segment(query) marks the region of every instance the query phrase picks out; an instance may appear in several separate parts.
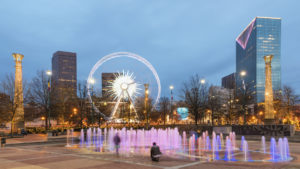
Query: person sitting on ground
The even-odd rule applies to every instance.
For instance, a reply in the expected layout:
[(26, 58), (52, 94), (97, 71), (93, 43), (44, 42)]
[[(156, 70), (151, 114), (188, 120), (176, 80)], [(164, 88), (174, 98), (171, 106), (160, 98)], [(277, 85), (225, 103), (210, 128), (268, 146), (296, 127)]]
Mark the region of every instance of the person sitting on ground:
[(152, 161), (157, 161), (158, 162), (160, 157), (162, 154), (160, 150), (159, 146), (157, 146), (155, 142), (153, 142), (153, 146), (151, 148), (151, 157)]

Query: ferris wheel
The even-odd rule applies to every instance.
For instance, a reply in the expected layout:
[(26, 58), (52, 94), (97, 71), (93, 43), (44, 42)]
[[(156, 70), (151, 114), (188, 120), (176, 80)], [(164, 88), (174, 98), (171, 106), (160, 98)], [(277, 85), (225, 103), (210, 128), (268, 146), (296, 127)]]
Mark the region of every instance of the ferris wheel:
[(157, 87), (157, 91), (153, 107), (154, 108), (156, 107), (159, 101), (161, 92), (161, 86), (159, 77), (155, 69), (151, 64), (151, 63), (144, 58), (136, 54), (128, 52), (117, 52), (105, 56), (102, 58), (94, 65), (89, 74), (87, 82), (87, 93), (88, 99), (92, 106), (92, 108), (95, 112), (99, 114), (104, 118), (109, 121), (113, 121), (117, 119), (117, 111), (120, 107), (122, 100), (127, 100), (130, 105), (130, 109), (133, 109), (135, 116), (133, 117), (137, 120), (139, 117), (135, 107), (134, 98), (139, 94), (140, 88), (140, 83), (136, 82), (133, 72), (125, 71), (123, 69), (122, 73), (117, 73), (115, 79), (110, 84), (110, 89), (108, 92), (112, 95), (114, 100), (115, 100), (114, 105), (109, 117), (108, 117), (95, 106), (89, 89), (90, 89), (94, 82), (94, 73), (106, 62), (113, 59), (117, 59), (123, 57), (133, 59), (138, 61), (142, 63), (150, 70), (154, 77), (156, 82)]

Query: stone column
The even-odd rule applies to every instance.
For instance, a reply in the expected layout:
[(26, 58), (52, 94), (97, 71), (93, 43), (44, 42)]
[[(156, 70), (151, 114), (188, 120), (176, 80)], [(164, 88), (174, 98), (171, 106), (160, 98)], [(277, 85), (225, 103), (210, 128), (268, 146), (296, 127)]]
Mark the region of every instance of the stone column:
[(14, 59), (15, 63), (15, 79), (14, 98), (14, 109), (15, 113), (13, 121), (12, 128), (13, 132), (17, 132), (18, 130), (19, 129), (24, 128), (24, 114), (23, 95), (22, 74), (22, 59), (25, 57), (21, 54), (13, 53), (12, 55)]
[(149, 84), (144, 84), (145, 89), (145, 93), (144, 104), (145, 108), (144, 113), (146, 118), (147, 128), (148, 130), (149, 126), (149, 122), (150, 124), (149, 119), (149, 113), (147, 109), (148, 109), (148, 102), (149, 88)]
[(265, 64), (265, 124), (274, 124), (274, 115), (273, 98), (272, 79), (271, 60), (272, 62), (273, 55), (266, 55), (268, 56), (264, 56)]

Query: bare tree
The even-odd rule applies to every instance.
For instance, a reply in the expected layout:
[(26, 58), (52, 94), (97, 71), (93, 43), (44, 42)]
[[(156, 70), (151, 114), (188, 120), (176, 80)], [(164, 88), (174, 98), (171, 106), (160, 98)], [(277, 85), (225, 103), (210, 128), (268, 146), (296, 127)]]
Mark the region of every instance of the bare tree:
[(32, 88), (31, 93), (31, 97), (32, 101), (38, 104), (39, 108), (40, 108), (42, 113), (45, 118), (45, 126), (47, 131), (49, 126), (48, 122), (49, 118), (50, 104), (50, 85), (49, 79), (46, 74), (45, 71), (41, 70), (42, 71), (37, 71), (37, 73), (35, 77), (32, 80), (31, 84)]
[(211, 86), (209, 89), (208, 106), (211, 111), (211, 115), (212, 125), (214, 125), (214, 120), (216, 116), (216, 113), (218, 113), (220, 109), (221, 105), (221, 100), (220, 95), (222, 94), (218, 92), (215, 87)]
[(165, 125), (166, 119), (166, 115), (169, 111), (170, 103), (170, 101), (168, 97), (164, 97), (160, 98), (159, 107), (160, 105), (160, 112), (162, 112), (162, 119), (164, 123), (164, 127)]
[[(0, 125), (4, 124), (10, 121), (10, 109), (8, 105), (9, 101), (10, 103), (10, 99), (9, 95), (8, 95), (4, 93), (0, 93)], [(3, 92), (2, 90), (1, 92)]]
[(87, 89), (85, 83), (80, 83), (79, 81), (78, 86), (78, 102), (80, 117), (80, 125), (82, 129), (83, 125), (83, 121), (86, 114), (86, 110), (87, 96)]
[[(13, 136), (13, 129), (15, 125), (14, 123), (15, 119), (16, 111), (19, 106), (22, 106), (19, 104), (22, 104), (27, 103), (28, 99), (27, 101), (30, 91), (25, 80), (23, 83), (23, 93), (17, 92), (15, 94), (15, 82), (14, 75), (12, 74), (9, 75), (6, 75), (6, 77), (1, 83), (1, 87), (2, 93), (3, 93), (8, 96), (8, 99), (5, 99), (6, 102), (4, 103), (6, 106), (6, 110), (10, 112), (9, 114), (10, 118), (9, 119), (11, 123), (11, 136)], [(19, 103), (17, 100), (17, 99), (21, 99), (19, 98), (23, 96), (23, 103)]]
[(185, 102), (188, 106), (190, 110), (190, 112), (194, 117), (195, 123), (197, 126), (199, 118), (201, 119), (204, 116), (206, 104), (207, 104), (208, 96), (208, 89), (206, 84), (203, 84), (199, 81), (201, 81), (200, 77), (197, 75), (193, 76), (192, 76), (189, 81), (184, 83), (183, 85), (182, 92), (183, 96), (182, 97)]
[[(147, 110), (145, 110), (145, 98), (144, 96), (140, 96), (135, 99), (135, 104), (136, 110), (138, 114), (139, 117), (144, 120), (148, 120), (146, 119), (149, 118), (151, 113), (153, 112), (151, 111), (156, 111), (153, 108), (154, 104), (153, 100), (150, 96), (148, 99), (147, 106)], [(147, 116), (148, 114), (148, 118)]]
[(236, 94), (235, 89), (230, 89), (229, 94), (226, 99), (227, 105), (227, 123), (231, 125), (231, 124), (235, 124), (235, 122), (237, 106), (236, 102), (237, 102)]
[(240, 115), (242, 115), (244, 119), (244, 126), (247, 122), (248, 114), (248, 110), (247, 106), (249, 106), (252, 102), (253, 104), (253, 98), (254, 100), (252, 93), (253, 95), (253, 92), (250, 87), (251, 86), (251, 82), (249, 83), (243, 84), (243, 86), (237, 89), (237, 95), (238, 103), (236, 104), (239, 104), (241, 108), (240, 112), (239, 110)]
[(286, 114), (287, 118), (288, 116), (289, 122), (293, 120), (294, 114), (292, 110), (293, 110), (294, 106), (298, 103), (299, 103), (300, 100), (299, 95), (296, 95), (294, 89), (289, 86), (284, 86), (283, 89), (283, 106), (285, 110)]

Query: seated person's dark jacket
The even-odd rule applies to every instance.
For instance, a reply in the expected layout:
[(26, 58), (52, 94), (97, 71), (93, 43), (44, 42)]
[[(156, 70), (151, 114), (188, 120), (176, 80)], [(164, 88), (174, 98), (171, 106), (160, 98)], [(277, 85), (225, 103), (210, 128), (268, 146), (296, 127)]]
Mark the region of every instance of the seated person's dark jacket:
[(153, 157), (153, 156), (162, 154), (160, 151), (160, 150), (159, 146), (152, 146), (151, 149), (151, 157)]

